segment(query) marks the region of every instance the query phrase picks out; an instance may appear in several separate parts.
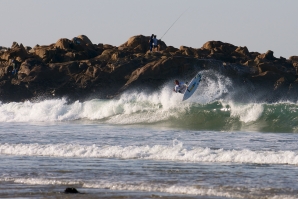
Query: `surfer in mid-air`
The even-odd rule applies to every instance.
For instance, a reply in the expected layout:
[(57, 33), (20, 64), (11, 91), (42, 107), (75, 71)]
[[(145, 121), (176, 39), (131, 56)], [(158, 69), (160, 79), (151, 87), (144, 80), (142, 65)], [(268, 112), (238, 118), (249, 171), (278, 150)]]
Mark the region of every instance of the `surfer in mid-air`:
[(202, 77), (200, 73), (197, 73), (194, 78), (189, 82), (191, 83), (186, 82), (186, 83), (179, 82), (178, 80), (175, 80), (175, 83), (174, 92), (178, 92), (182, 94), (183, 94), (183, 100), (181, 101), (188, 100), (186, 99), (190, 98), (197, 88), (198, 87)]
[(180, 82), (177, 80), (175, 80), (175, 86), (173, 91), (177, 93), (178, 92), (183, 94), (187, 88), (187, 85), (185, 83), (181, 82)]

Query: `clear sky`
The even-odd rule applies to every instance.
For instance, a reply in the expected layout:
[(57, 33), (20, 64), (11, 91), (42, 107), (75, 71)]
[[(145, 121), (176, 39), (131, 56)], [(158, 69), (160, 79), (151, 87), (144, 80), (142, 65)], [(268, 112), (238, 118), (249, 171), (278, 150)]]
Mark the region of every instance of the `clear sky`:
[(47, 45), (54, 43), (61, 38), (72, 38), (82, 34), (86, 35), (95, 44), (99, 43), (110, 44), (118, 46), (127, 41), (129, 37), (141, 34), (148, 36), (155, 33), (159, 39), (182, 13), (184, 13), (162, 39), (167, 44), (178, 48), (182, 45), (197, 48), (201, 48), (206, 41), (217, 40), (239, 46), (247, 46), (248, 50), (264, 53), (268, 50), (274, 51), (274, 57), (282, 56), (286, 58), (293, 55), (298, 55), (298, 34), (297, 15), (298, 0), (26, 0), (0, 0), (1, 29), (0, 34), (0, 46), (10, 47), (13, 40), (26, 46)]

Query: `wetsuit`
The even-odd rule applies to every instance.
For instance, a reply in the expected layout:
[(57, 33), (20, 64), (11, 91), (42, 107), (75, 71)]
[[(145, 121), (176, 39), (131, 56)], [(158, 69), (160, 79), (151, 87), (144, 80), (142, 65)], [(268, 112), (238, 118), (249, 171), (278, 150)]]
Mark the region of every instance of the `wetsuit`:
[(184, 93), (187, 88), (187, 85), (182, 82), (180, 83), (178, 84), (180, 85), (175, 85), (174, 91), (177, 93), (177, 92), (182, 93)]

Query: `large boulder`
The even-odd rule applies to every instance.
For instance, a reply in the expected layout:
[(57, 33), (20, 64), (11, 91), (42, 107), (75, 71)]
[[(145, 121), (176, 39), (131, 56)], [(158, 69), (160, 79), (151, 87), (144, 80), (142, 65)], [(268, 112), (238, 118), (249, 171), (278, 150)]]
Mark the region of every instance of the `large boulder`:
[(148, 42), (150, 37), (146, 37), (142, 35), (136, 35), (138, 36), (134, 36), (128, 39), (128, 41), (121, 45), (120, 46), (120, 47), (124, 46), (132, 49), (137, 49), (138, 51), (145, 52), (149, 49), (149, 42)]
[(240, 56), (244, 57), (251, 58), (251, 56), (249, 52), (247, 47), (245, 46), (243, 47), (239, 47), (235, 50), (235, 54), (236, 53)]
[(55, 47), (58, 48), (66, 50), (69, 50), (70, 48), (70, 44), (72, 43), (69, 39), (65, 38), (61, 38), (63, 39), (59, 39), (55, 44)]
[(56, 46), (56, 44), (51, 44), (53, 45), (45, 46), (37, 46), (32, 49), (32, 54), (36, 55), (38, 57), (44, 61), (42, 62), (48, 63), (63, 62), (64, 53), (68, 51), (64, 51), (66, 50), (62, 48)]
[[(206, 53), (206, 51), (209, 51), (209, 55), (206, 57), (210, 58), (224, 61), (234, 63), (238, 61), (239, 62), (240, 60), (244, 62), (243, 57), (237, 56), (241, 53), (242, 48), (238, 48), (238, 50), (237, 51), (237, 47), (231, 44), (222, 42), (220, 41), (208, 41), (210, 42), (206, 42), (201, 48), (201, 52), (202, 51)], [(201, 57), (203, 56), (199, 56), (197, 57)]]
[(219, 53), (229, 54), (236, 50), (237, 47), (231, 44), (222, 42), (220, 41), (209, 41), (205, 43), (202, 47), (202, 49), (217, 51), (221, 52)]
[(38, 57), (42, 59), (46, 58), (48, 50), (48, 47), (46, 46), (36, 46), (34, 49), (34, 54), (38, 56)]
[(276, 60), (276, 59), (273, 54), (274, 54), (274, 52), (270, 50), (267, 51), (267, 52), (258, 56), (258, 58), (262, 59), (271, 60)]
[(224, 43), (220, 41), (209, 41), (207, 42), (204, 44), (203, 44), (202, 48), (210, 50), (216, 47), (219, 47)]
[(296, 62), (298, 62), (298, 56), (291, 56), (290, 55), (289, 60)]
[(27, 59), (26, 61), (22, 63), (18, 72), (18, 79), (24, 82), (39, 81), (43, 82), (44, 81), (50, 79), (51, 79), (50, 71), (49, 67), (45, 65), (46, 64), (41, 61), (42, 60), (30, 58), (32, 59)]

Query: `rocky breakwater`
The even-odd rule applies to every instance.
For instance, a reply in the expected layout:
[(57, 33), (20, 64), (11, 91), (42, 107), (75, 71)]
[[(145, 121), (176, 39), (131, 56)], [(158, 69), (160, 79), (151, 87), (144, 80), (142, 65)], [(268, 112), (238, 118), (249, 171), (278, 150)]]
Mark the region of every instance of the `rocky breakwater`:
[[(244, 88), (243, 96), (251, 92), (260, 94), (260, 99), (279, 100), (285, 97), (297, 100), (298, 82), (297, 74), (298, 64), (298, 56), (293, 56), (288, 59), (274, 57), (272, 50), (262, 54), (257, 52), (249, 52), (246, 47), (238, 47), (231, 44), (218, 41), (209, 41), (200, 48), (194, 48), (182, 46), (178, 49), (171, 46), (167, 46), (163, 41), (159, 41), (159, 52), (149, 52), (149, 36), (140, 35), (131, 37), (123, 44), (118, 47), (106, 44), (93, 44), (87, 36), (81, 35), (71, 40), (64, 38), (50, 45), (30, 47), (25, 47), (14, 42), (11, 48), (0, 49), (0, 101), (4, 102), (13, 101), (36, 100), (58, 97), (67, 97), (72, 100), (84, 100), (92, 98), (112, 98), (130, 89), (141, 88), (149, 90), (155, 90), (166, 82), (175, 78), (182, 78), (186, 75), (192, 74), (201, 70), (214, 70), (231, 79), (234, 83), (235, 87)], [(19, 73), (13, 74), (12, 58), (16, 60), (16, 67)]]

